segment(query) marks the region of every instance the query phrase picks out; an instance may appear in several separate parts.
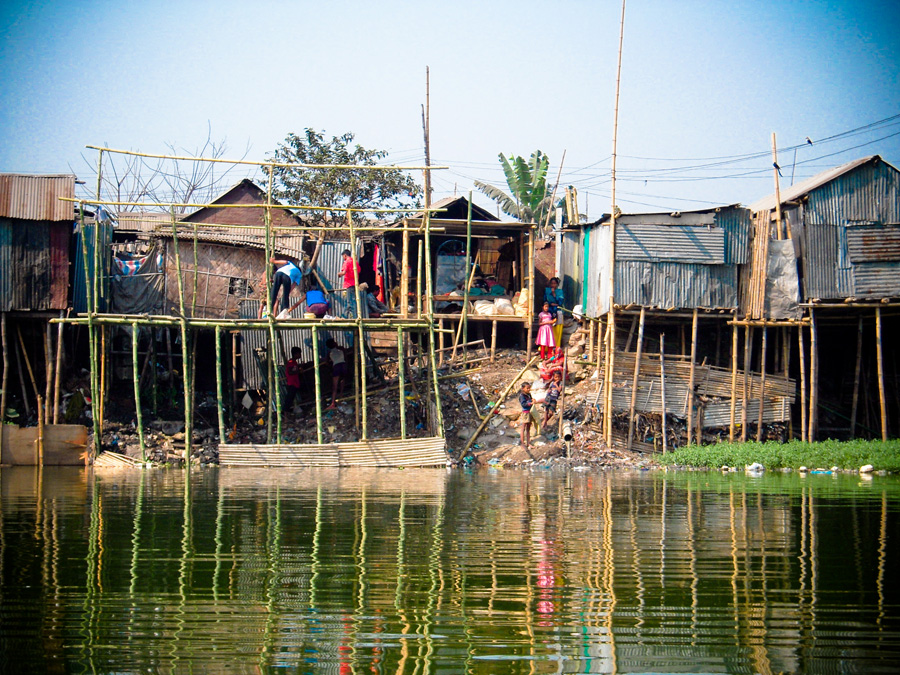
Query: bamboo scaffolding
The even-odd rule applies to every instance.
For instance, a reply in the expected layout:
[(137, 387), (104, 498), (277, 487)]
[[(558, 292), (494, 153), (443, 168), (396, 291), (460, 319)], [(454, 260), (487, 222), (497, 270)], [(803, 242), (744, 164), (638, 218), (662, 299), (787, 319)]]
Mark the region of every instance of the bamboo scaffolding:
[(634, 432), (634, 418), (636, 401), (640, 372), (641, 356), (642, 352), (645, 321), (645, 312), (643, 307), (640, 314), (638, 335), (635, 356), (633, 379), (631, 396), (631, 400), (629, 408), (629, 424), (627, 440), (627, 450), (631, 451)]
[(137, 324), (132, 324), (132, 374), (134, 382), (134, 393), (137, 431), (142, 461), (146, 461), (146, 448), (144, 435), (143, 419), (140, 392), (140, 380), (138, 370), (138, 344), (139, 328)]
[(876, 343), (876, 355), (878, 382), (882, 440), (886, 442), (888, 439), (888, 431), (887, 408), (885, 391), (883, 349), (882, 342), (882, 324), (881, 309), (879, 306), (875, 311)]

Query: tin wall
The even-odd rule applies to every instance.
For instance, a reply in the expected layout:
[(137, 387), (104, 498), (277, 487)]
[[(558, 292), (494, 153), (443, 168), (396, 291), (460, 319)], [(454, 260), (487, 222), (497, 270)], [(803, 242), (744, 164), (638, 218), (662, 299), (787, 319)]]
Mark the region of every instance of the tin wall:
[(666, 309), (721, 308), (732, 308), (736, 306), (738, 275), (736, 266), (687, 264), (668, 262), (653, 263), (636, 261), (619, 261), (616, 265), (616, 303), (622, 305), (633, 304), (641, 306)]
[[(105, 223), (98, 225), (90, 223), (85, 223), (84, 227), (88, 258), (87, 265), (91, 284), (99, 283), (97, 311), (102, 312), (106, 311), (109, 297), (110, 277), (110, 269), (112, 253), (111, 247), (113, 228), (112, 223)], [(74, 263), (72, 269), (72, 304), (77, 314), (87, 312), (85, 265), (80, 231), (74, 234)], [(95, 239), (96, 246), (99, 250), (99, 274), (95, 267)], [(99, 228), (95, 237), (95, 227)]]
[(36, 175), (0, 174), (0, 217), (37, 221), (73, 221), (73, 202), (60, 201), (60, 198), (74, 198), (75, 175)]
[(6, 218), (0, 218), (0, 308), (4, 311), (42, 311), (66, 308), (68, 291), (68, 245), (71, 222), (36, 221)]

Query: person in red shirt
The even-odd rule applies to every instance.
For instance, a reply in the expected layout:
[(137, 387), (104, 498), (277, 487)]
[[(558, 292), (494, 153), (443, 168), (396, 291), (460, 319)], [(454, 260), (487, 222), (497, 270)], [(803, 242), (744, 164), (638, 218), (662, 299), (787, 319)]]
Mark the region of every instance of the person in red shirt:
[(342, 289), (352, 288), (356, 285), (358, 276), (361, 270), (358, 262), (354, 267), (351, 251), (346, 248), (342, 253), (343, 264), (342, 265), (342, 270), (339, 275), (342, 279)]
[(294, 400), (299, 393), (301, 385), (300, 378), (300, 360), (302, 357), (302, 352), (300, 348), (295, 346), (291, 348), (291, 359), (287, 361), (285, 368), (285, 380), (287, 395), (284, 410), (289, 413), (293, 412), (292, 408)]

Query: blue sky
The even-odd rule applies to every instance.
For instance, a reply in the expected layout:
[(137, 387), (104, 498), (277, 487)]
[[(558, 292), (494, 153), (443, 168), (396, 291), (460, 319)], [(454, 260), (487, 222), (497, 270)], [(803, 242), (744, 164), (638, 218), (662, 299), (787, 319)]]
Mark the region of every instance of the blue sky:
[[(577, 186), (581, 210), (594, 219), (610, 208), (609, 180), (616, 61), (621, 2), (613, 0), (542, 2), (398, 2), (192, 2), (3, 2), (0, 47), (0, 171), (91, 174), (81, 157), (87, 144), (165, 153), (167, 143), (192, 151), (205, 141), (209, 124), (214, 140), (226, 138), (233, 155), (262, 160), (288, 134), (310, 126), (335, 136), (351, 130), (363, 146), (388, 150), (394, 164), (422, 163), (421, 105), (425, 98), (425, 67), (430, 66), (432, 160), (452, 168), (435, 174), (436, 197), (472, 190), (474, 178), (503, 185), (497, 153), (528, 155), (538, 147), (550, 156), (553, 180), (565, 150), (562, 183)], [(629, 0), (626, 9), (619, 123), (617, 204), (625, 211), (682, 210), (732, 202), (748, 203), (773, 191), (769, 137), (777, 132), (784, 185), (859, 156), (877, 153), (900, 167), (900, 116), (900, 73), (900, 3), (859, 0), (854, 2), (683, 0)]]

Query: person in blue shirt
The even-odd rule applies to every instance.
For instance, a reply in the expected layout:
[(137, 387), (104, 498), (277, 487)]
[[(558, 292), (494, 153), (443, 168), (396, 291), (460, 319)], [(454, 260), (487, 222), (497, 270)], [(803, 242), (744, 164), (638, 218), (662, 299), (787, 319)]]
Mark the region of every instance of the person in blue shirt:
[(531, 383), (526, 381), (522, 383), (518, 399), (522, 409), (519, 417), (520, 433), (520, 446), (530, 450), (530, 435), (532, 420), (532, 416), (533, 399), (531, 393)]
[[(274, 312), (275, 304), (279, 289), (282, 289), (282, 296), (280, 302), (280, 310), (288, 310), (289, 306), (289, 297), (292, 287), (295, 285), (299, 286), (302, 282), (303, 274), (300, 268), (292, 261), (288, 259), (280, 259), (273, 257), (269, 261), (277, 267), (273, 276), (270, 297), (270, 304)], [(266, 310), (263, 306), (261, 314)]]
[(553, 277), (549, 280), (549, 284), (544, 291), (544, 301), (550, 305), (550, 312), (555, 315), (560, 307), (564, 307), (565, 301), (565, 297), (563, 291), (560, 287), (560, 279), (557, 277)]
[(306, 293), (305, 301), (306, 305), (306, 311), (312, 313), (318, 318), (323, 318), (328, 312), (330, 308), (330, 302), (322, 290), (316, 286), (312, 286)]

